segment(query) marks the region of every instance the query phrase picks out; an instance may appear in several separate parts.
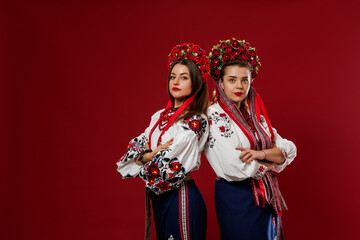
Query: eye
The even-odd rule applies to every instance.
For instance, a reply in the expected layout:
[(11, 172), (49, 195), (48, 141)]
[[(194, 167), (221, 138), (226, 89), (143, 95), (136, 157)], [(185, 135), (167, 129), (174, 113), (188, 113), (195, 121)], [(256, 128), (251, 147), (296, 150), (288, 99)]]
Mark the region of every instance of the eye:
[(241, 80), (243, 81), (241, 82), (247, 83), (249, 81), (247, 80), (249, 79), (245, 78)]
[(185, 80), (189, 79), (187, 78), (189, 77), (184, 76), (180, 79)]
[(173, 80), (175, 79), (175, 76), (169, 76), (171, 77), (168, 79)]
[(232, 83), (235, 83), (237, 81), (233, 78), (231, 78), (228, 80)]

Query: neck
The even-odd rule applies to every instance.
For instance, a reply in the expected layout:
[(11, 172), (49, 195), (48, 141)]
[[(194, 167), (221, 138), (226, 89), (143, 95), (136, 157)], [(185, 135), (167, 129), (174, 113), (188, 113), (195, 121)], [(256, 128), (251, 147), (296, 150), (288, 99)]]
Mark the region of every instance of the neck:
[(177, 108), (181, 106), (185, 101), (187, 99), (174, 99), (174, 107)]

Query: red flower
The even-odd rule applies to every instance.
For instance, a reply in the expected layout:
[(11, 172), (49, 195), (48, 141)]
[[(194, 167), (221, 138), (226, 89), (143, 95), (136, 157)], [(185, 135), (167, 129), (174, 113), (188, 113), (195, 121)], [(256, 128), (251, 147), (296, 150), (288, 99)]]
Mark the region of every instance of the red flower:
[(231, 54), (233, 50), (234, 49), (230, 46), (226, 47), (224, 50), (224, 55), (226, 53)]
[(235, 40), (231, 40), (231, 45), (234, 47), (239, 47), (240, 46), (240, 42), (238, 40), (234, 39)]
[(195, 45), (191, 47), (190, 46), (190, 51), (193, 52), (199, 52), (200, 51), (200, 47), (201, 46)]
[(252, 62), (250, 63), (253, 68), (255, 68), (258, 64), (256, 60), (252, 60), (254, 61), (250, 61)]
[(214, 49), (212, 52), (212, 56), (215, 58), (218, 58), (216, 57), (220, 56), (220, 50), (218, 49)]
[[(185, 43), (183, 43), (180, 45), (180, 49), (187, 49), (188, 47), (189, 46)], [(189, 45), (190, 45), (190, 44), (189, 43)]]
[(212, 77), (215, 79), (219, 79), (220, 77), (220, 70), (219, 69), (215, 69), (212, 73)]
[(210, 120), (208, 121), (211, 126), (212, 124), (212, 120)]
[(224, 113), (220, 113), (219, 116), (222, 117), (226, 117), (226, 114)]
[(221, 132), (225, 132), (225, 127), (224, 126), (220, 126), (219, 129)]
[(226, 42), (224, 41), (220, 44), (220, 48), (225, 48), (230, 45)]
[(170, 170), (176, 172), (180, 171), (182, 165), (180, 164), (182, 163), (177, 162), (173, 162), (169, 164)]
[(245, 53), (241, 55), (241, 59), (245, 61), (248, 61), (249, 58)]
[(211, 60), (211, 67), (215, 67), (216, 68), (220, 65), (221, 61), (220, 59), (216, 58), (215, 58)]
[(160, 171), (158, 167), (158, 164), (152, 163), (147, 167), (147, 170), (152, 177), (156, 177), (160, 176)]
[(164, 191), (169, 189), (170, 187), (170, 186), (169, 182), (165, 182), (161, 181), (159, 183), (155, 185), (156, 187), (160, 188), (161, 191)]
[(223, 58), (224, 62), (229, 60), (231, 58), (231, 54), (229, 53), (225, 53), (224, 55), (223, 53)]
[(202, 123), (201, 119), (198, 119), (194, 120), (189, 121), (189, 123), (188, 123), (191, 130), (195, 131), (193, 132), (198, 132), (200, 131), (202, 127)]
[(155, 180), (152, 176), (148, 176), (147, 178), (148, 184), (148, 186), (151, 186), (155, 181)]

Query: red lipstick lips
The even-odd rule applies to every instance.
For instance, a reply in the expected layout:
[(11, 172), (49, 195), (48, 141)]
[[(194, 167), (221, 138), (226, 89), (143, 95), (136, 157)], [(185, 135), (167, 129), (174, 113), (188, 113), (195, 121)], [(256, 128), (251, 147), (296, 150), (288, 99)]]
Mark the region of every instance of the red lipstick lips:
[(172, 89), (173, 91), (177, 91), (182, 90), (176, 87), (173, 87)]
[(237, 96), (242, 96), (244, 94), (241, 92), (240, 92), (233, 93)]

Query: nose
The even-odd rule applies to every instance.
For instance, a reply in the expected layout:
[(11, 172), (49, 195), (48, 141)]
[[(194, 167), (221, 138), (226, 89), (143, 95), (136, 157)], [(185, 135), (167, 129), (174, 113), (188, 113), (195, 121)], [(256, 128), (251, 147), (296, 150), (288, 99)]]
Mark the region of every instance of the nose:
[(240, 89), (243, 89), (243, 84), (241, 80), (238, 80), (237, 83), (236, 87)]
[(180, 77), (176, 77), (173, 81), (174, 86), (175, 85), (179, 85), (180, 81)]

